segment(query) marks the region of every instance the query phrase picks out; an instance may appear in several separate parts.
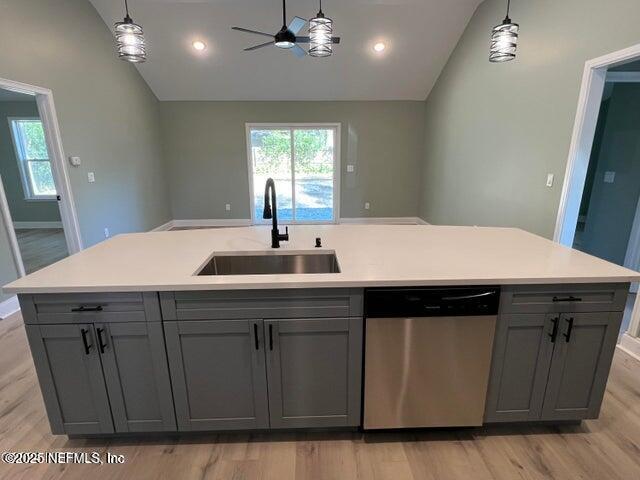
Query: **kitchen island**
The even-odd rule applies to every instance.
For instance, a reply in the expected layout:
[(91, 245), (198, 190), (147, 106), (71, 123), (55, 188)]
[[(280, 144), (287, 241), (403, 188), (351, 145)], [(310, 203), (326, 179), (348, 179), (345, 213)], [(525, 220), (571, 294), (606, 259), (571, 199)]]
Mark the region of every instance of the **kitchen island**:
[[(542, 421), (577, 421), (598, 416), (630, 282), (640, 280), (639, 274), (517, 229), (407, 225), (312, 225), (290, 227), (290, 240), (279, 249), (270, 249), (269, 227), (211, 229), (120, 235), (3, 287), (6, 293), (17, 293), (53, 433), (73, 435), (104, 435), (133, 432), (299, 428), (358, 427), (362, 425), (363, 336), (366, 326), (364, 298), (378, 288), (496, 286), (500, 296), (495, 330), (490, 337), (486, 393), (482, 398), (483, 422)], [(336, 255), (337, 267), (330, 273), (294, 273), (225, 275), (207, 270), (213, 257), (257, 255)], [(318, 236), (322, 247), (315, 248)]]

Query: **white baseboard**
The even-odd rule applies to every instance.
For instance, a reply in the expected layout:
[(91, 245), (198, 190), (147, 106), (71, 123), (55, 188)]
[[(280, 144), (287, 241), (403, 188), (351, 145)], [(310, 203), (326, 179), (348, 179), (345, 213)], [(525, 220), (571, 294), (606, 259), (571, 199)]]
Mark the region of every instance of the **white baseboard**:
[[(182, 219), (180, 220), (172, 220), (151, 230), (152, 232), (165, 231), (180, 227), (184, 228), (189, 227), (220, 227), (243, 226), (252, 226), (251, 219)], [(338, 223), (345, 224), (392, 224), (401, 225), (405, 224), (412, 225), (428, 225), (428, 223), (419, 217), (365, 217), (357, 218), (353, 217), (351, 218), (341, 218)]]
[(13, 222), (14, 229), (46, 229), (63, 228), (63, 225), (61, 221), (44, 221), (38, 222), (20, 221)]
[(619, 344), (617, 344), (617, 348), (626, 353), (635, 359), (640, 361), (640, 338), (633, 337), (627, 333), (624, 333)]
[(346, 218), (342, 217), (338, 223), (347, 224), (384, 224), (401, 225), (406, 224), (410, 225), (419, 224), (427, 224), (426, 222), (418, 217), (356, 217)]
[(0, 303), (0, 319), (4, 319), (20, 310), (20, 308), (17, 296), (14, 296)]
[(163, 231), (167, 231), (172, 229), (174, 221), (172, 220), (171, 220), (167, 222), (166, 223), (152, 229), (151, 232)]

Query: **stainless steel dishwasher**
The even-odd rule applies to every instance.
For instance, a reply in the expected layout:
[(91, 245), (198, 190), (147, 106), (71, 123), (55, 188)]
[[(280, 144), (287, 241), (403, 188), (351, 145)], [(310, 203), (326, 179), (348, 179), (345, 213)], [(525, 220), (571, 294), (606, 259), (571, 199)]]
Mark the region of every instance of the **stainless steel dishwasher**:
[(453, 287), (449, 288), (377, 288), (367, 290), (365, 294), (366, 335), (365, 352), (364, 429), (377, 429), (425, 427), (477, 426), (482, 425), (500, 292), (498, 287)]

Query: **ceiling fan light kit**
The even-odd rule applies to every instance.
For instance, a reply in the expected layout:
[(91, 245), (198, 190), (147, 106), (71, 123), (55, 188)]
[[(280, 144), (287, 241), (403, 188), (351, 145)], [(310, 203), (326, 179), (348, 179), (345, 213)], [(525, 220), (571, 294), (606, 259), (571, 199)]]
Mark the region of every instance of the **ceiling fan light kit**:
[(126, 14), (122, 22), (118, 22), (114, 24), (114, 30), (118, 55), (120, 59), (134, 63), (141, 63), (146, 61), (146, 49), (143, 28), (135, 23), (129, 14), (127, 0), (124, 1)]

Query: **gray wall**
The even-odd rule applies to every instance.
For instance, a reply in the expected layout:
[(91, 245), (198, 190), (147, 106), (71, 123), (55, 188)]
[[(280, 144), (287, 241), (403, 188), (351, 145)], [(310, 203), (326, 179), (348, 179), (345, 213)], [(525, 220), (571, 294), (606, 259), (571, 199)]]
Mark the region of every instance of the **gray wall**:
[[(147, 230), (167, 221), (170, 217), (163, 166), (159, 120), (159, 103), (133, 65), (120, 61), (114, 52), (113, 36), (90, 2), (83, 0), (4, 0), (0, 5), (0, 44), (5, 45), (0, 51), (1, 77), (52, 89), (66, 155), (81, 156), (83, 166), (69, 169), (84, 243), (88, 246), (104, 239), (103, 228), (108, 227), (112, 233)], [(88, 171), (95, 171), (96, 183), (87, 183)]]
[(0, 173), (13, 221), (20, 222), (51, 222), (60, 221), (60, 214), (56, 200), (42, 201), (30, 201), (26, 200), (12, 138), (8, 117), (39, 117), (37, 106), (34, 98), (33, 102), (20, 101), (16, 102), (0, 102)]
[[(521, 28), (517, 60), (503, 64), (489, 64), (488, 59), (488, 40), (491, 28), (504, 18), (505, 1), (501, 0), (486, 0), (478, 8), (427, 100), (425, 153), (420, 214), (427, 221), (439, 224), (466, 224), (518, 226), (547, 237), (552, 237), (557, 213), (583, 68), (586, 60), (639, 43), (636, 18), (640, 18), (640, 3), (634, 0), (539, 0), (512, 2), (511, 17)], [(548, 171), (556, 175), (554, 188), (544, 187)]]
[[(584, 232), (581, 236), (581, 250), (599, 257), (623, 265), (640, 191), (640, 83), (621, 83), (614, 86), (603, 121), (601, 137), (595, 139), (600, 148), (593, 151), (590, 161), (596, 165), (587, 212)], [(604, 176), (607, 171), (615, 172), (614, 183), (604, 183)]]
[[(342, 126), (341, 155), (341, 217), (358, 217), (417, 216), (420, 174), (423, 151), (424, 102), (382, 102), (161, 102), (161, 109), (165, 150), (174, 219), (238, 218), (250, 218), (245, 123), (276, 122), (340, 122)], [(355, 164), (355, 173), (346, 173), (346, 164)], [(232, 203), (232, 212), (225, 212), (225, 203)], [(370, 211), (363, 208), (365, 200), (371, 203)]]

